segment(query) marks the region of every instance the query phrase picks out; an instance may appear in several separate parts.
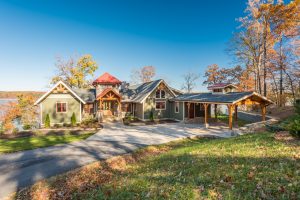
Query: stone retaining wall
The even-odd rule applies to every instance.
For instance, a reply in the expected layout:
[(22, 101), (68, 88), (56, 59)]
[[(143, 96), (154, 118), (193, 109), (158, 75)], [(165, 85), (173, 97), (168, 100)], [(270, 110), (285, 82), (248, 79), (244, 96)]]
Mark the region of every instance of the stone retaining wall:
[(267, 125), (269, 125), (277, 123), (278, 121), (277, 119), (271, 118), (271, 119), (264, 121), (248, 124), (244, 126), (233, 130), (232, 133), (234, 135), (242, 135), (256, 132), (256, 130), (260, 129), (266, 126)]

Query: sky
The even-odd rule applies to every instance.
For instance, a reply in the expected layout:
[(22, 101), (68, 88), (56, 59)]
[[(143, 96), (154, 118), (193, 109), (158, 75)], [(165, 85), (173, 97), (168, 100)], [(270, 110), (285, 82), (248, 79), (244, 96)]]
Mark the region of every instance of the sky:
[(217, 64), (221, 67), (233, 67), (232, 59), (225, 51), (227, 44), (238, 26), (237, 18), (243, 16), (246, 5), (246, 0), (147, 0), (111, 0), (101, 1), (82, 0), (77, 1), (73, 0), (0, 0), (0, 91), (29, 90), (46, 91), (49, 86), (50, 78), (55, 74), (55, 63), (57, 56), (66, 59), (86, 54), (91, 54), (100, 67), (95, 73), (95, 78), (106, 71), (123, 81), (130, 81), (131, 70), (150, 65), (156, 68), (156, 78), (164, 78), (171, 86), (181, 89), (183, 81), (183, 74), (190, 72), (200, 75), (195, 91), (202, 91), (207, 88), (202, 85), (204, 72), (207, 66), (211, 64)]

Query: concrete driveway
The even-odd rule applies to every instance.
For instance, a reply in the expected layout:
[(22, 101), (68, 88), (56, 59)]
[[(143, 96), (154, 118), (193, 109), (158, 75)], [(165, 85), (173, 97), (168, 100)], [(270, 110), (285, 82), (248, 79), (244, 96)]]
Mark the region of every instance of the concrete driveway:
[(206, 129), (200, 125), (173, 123), (148, 126), (144, 126), (128, 127), (118, 123), (104, 125), (104, 129), (100, 131), (86, 140), (77, 142), (32, 150), (15, 153), (0, 155), (0, 199), (19, 189), (30, 185), (42, 179), (65, 172), (98, 160), (102, 160), (117, 155), (127, 153), (144, 146), (165, 143), (177, 139), (200, 135), (212, 135), (220, 137), (231, 137), (230, 131), (225, 128), (214, 128)]

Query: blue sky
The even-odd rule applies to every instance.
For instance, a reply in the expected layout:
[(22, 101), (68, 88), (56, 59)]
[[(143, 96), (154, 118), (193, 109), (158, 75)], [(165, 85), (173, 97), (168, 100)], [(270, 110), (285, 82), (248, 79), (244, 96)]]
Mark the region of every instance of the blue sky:
[(216, 63), (223, 67), (233, 66), (232, 59), (225, 53), (226, 45), (238, 25), (236, 18), (241, 17), (246, 6), (246, 0), (233, 0), (229, 1), (219, 0), (212, 1), (192, 0), (140, 0), (74, 1), (43, 0), (9, 1), (1, 0), (0, 5), (0, 90), (46, 90), (49, 83), (50, 77), (55, 73), (55, 57), (60, 56), (66, 58), (76, 55), (91, 54), (99, 65), (99, 69), (94, 73), (98, 76), (107, 71), (114, 75), (121, 80), (130, 80), (130, 73), (132, 69), (148, 65), (156, 66), (157, 72), (157, 78), (164, 78), (174, 87), (181, 88), (183, 81), (182, 75), (190, 71), (201, 75), (201, 79), (197, 83), (197, 90), (206, 90), (202, 85), (204, 72), (207, 65)]

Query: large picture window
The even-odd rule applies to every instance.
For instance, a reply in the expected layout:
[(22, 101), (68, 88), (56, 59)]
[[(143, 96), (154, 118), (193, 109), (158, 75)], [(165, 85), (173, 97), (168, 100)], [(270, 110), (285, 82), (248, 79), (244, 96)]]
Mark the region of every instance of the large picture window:
[(175, 102), (175, 113), (179, 113), (179, 102)]
[(157, 90), (156, 93), (156, 98), (163, 99), (165, 98), (165, 91), (163, 90)]
[(166, 110), (166, 102), (164, 101), (156, 101), (155, 108), (157, 110)]
[(58, 113), (62, 113), (67, 112), (67, 103), (63, 102), (57, 102), (56, 105), (56, 112)]

